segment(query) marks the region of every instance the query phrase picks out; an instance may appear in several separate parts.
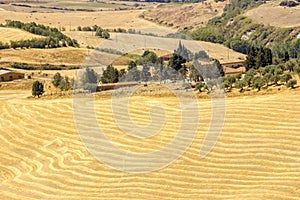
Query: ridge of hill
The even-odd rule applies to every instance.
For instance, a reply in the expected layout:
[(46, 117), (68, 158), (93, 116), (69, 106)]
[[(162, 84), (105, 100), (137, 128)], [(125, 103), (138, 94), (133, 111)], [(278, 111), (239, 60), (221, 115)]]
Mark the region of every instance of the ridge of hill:
[(229, 3), (229, 0), (225, 0), (222, 2), (217, 2), (213, 0), (209, 0), (199, 3), (180, 4), (176, 3), (162, 4), (154, 8), (147, 9), (144, 13), (139, 16), (145, 19), (162, 25), (171, 27), (182, 30), (187, 29), (194, 29), (205, 26), (209, 20), (217, 16), (221, 16), (224, 8), (227, 3)]

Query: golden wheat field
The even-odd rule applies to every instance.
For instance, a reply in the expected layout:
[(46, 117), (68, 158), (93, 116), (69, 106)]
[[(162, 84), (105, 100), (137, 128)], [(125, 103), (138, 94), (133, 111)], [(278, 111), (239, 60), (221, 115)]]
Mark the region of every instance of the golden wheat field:
[[(300, 104), (298, 100), (300, 96), (299, 90), (287, 91), (280, 94), (244, 97), (226, 98), (226, 116), (222, 134), (212, 151), (203, 159), (199, 159), (199, 153), (211, 120), (211, 101), (207, 99), (199, 99), (200, 119), (195, 138), (183, 156), (166, 167), (150, 173), (134, 174), (117, 171), (96, 160), (89, 152), (81, 141), (75, 127), (72, 103), (72, 98), (60, 98), (53, 100), (42, 98), (38, 99), (28, 98), (30, 91), (19, 90), (11, 91), (0, 90), (0, 144), (0, 199), (133, 199), (288, 199), (300, 199)], [(146, 140), (134, 138), (121, 131), (115, 123), (112, 113), (111, 99), (107, 97), (99, 97), (95, 102), (95, 110), (98, 121), (106, 135), (115, 145), (128, 151), (141, 152), (148, 152), (162, 148), (166, 144), (171, 141), (180, 125), (180, 111), (176, 97), (159, 97), (135, 96), (130, 98), (129, 105), (130, 117), (136, 125), (146, 125), (150, 123), (149, 110), (153, 105), (160, 104), (166, 111), (166, 122), (161, 132)], [(83, 123), (89, 125), (88, 117)]]
[(25, 31), (19, 29), (11, 28), (0, 27), (0, 41), (4, 43), (10, 43), (10, 41), (15, 41), (37, 38), (41, 38), (42, 36), (35, 35)]

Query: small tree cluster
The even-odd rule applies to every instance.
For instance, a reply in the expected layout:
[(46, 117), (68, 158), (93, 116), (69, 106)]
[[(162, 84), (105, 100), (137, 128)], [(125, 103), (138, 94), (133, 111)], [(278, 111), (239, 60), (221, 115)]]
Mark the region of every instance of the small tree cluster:
[(109, 65), (103, 72), (101, 79), (101, 82), (104, 83), (115, 83), (119, 81), (119, 71), (111, 65)]
[(74, 83), (74, 79), (69, 79), (69, 77), (68, 76), (62, 77), (60, 73), (56, 73), (53, 78), (52, 84), (57, 88), (60, 88), (63, 92), (63, 90), (66, 91), (72, 89), (72, 87)]
[(10, 27), (21, 29), (34, 34), (44, 36), (48, 38), (42, 39), (36, 39), (20, 41), (11, 44), (11, 46), (19, 47), (23, 47), (42, 48), (49, 47), (47, 48), (52, 48), (64, 46), (68, 46), (79, 47), (78, 42), (65, 35), (56, 28), (52, 28), (48, 26), (46, 26), (39, 24), (34, 23), (36, 22), (24, 23), (19, 21), (7, 20), (6, 19), (6, 24), (5, 24), (1, 26)]
[(97, 89), (97, 85), (99, 77), (97, 73), (93, 70), (95, 69), (90, 69), (88, 66), (82, 76), (81, 81), (81, 82), (83, 89), (88, 90), (92, 92), (95, 92)]
[(102, 38), (109, 39), (110, 37), (110, 35), (108, 31), (109, 30), (103, 29), (100, 27), (98, 27), (96, 31), (95, 35)]
[(32, 86), (32, 94), (34, 97), (38, 96), (38, 99), (44, 92), (44, 87), (43, 83), (39, 82), (40, 81), (35, 81)]
[(272, 64), (272, 52), (269, 48), (259, 47), (260, 48), (254, 47), (252, 46), (250, 49), (245, 62), (245, 66), (247, 70), (252, 69), (257, 69), (260, 67), (264, 67)]

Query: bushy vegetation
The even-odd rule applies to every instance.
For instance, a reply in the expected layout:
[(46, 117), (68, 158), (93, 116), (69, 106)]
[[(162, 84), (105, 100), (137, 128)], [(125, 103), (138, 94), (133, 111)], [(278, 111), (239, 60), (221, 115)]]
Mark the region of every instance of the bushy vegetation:
[(78, 69), (81, 67), (79, 66), (72, 66), (60, 65), (42, 64), (36, 64), (18, 63), (12, 63), (10, 66), (13, 68), (19, 69), (30, 70), (38, 70), (36, 69), (43, 70), (65, 70)]
[(282, 1), (279, 5), (281, 6), (294, 7), (298, 5), (299, 5), (299, 3), (294, 1), (286, 0)]
[(251, 69), (252, 68), (257, 69), (260, 67), (264, 67), (272, 64), (272, 53), (271, 49), (262, 47), (257, 48), (257, 47), (252, 46), (250, 49), (245, 62), (245, 66), (247, 70)]
[(95, 92), (97, 89), (97, 84), (99, 79), (99, 75), (93, 70), (95, 69), (89, 69), (91, 68), (87, 67), (81, 78), (81, 85), (83, 89), (88, 90), (91, 92)]
[(115, 83), (119, 81), (119, 71), (111, 65), (109, 65), (103, 72), (101, 79), (101, 82), (104, 83)]
[(106, 29), (104, 29), (97, 25), (95, 25), (91, 27), (89, 26), (84, 27), (78, 26), (77, 29), (79, 31), (93, 31), (95, 32), (95, 36), (97, 36), (101, 38), (109, 39), (110, 37), (109, 31)]
[(283, 58), (287, 51), (293, 59), (300, 55), (300, 39), (295, 37), (300, 33), (300, 28), (278, 28), (256, 23), (249, 18), (242, 15), (245, 10), (259, 5), (265, 2), (262, 0), (231, 0), (229, 4), (225, 8), (222, 16), (213, 18), (209, 21), (207, 26), (194, 31), (190, 35), (193, 39), (207, 41), (217, 43), (221, 43), (236, 51), (247, 54), (251, 46), (267, 46), (272, 50), (274, 57)]
[(6, 24), (1, 24), (1, 26), (5, 27), (16, 28), (24, 30), (33, 34), (44, 36), (46, 38), (35, 38), (30, 40), (12, 41), (10, 45), (11, 48), (55, 48), (69, 46), (75, 47), (79, 47), (78, 42), (65, 35), (56, 28), (52, 28), (48, 26), (41, 25), (34, 22), (27, 23), (19, 22), (21, 21), (6, 20)]
[(120, 51), (114, 49), (108, 48), (101, 48), (97, 47), (96, 49), (95, 47), (95, 50), (111, 54), (119, 55), (123, 55), (124, 53)]
[(0, 41), (0, 49), (8, 49), (9, 47), (10, 46), (6, 43), (4, 43)]
[(71, 79), (67, 76), (63, 77), (62, 75), (61, 77), (61, 74), (57, 72), (53, 77), (53, 79), (52, 83), (54, 86), (55, 87), (61, 89), (62, 91), (66, 91), (72, 89), (74, 84), (74, 79)]
[(40, 81), (35, 81), (32, 86), (32, 94), (34, 97), (38, 96), (38, 99), (44, 92), (44, 87), (43, 83), (39, 82)]

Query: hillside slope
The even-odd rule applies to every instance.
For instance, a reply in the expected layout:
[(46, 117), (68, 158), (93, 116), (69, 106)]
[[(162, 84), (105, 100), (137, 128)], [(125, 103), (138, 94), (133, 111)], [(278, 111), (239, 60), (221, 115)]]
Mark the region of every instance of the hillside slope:
[(0, 27), (0, 41), (4, 43), (10, 43), (10, 41), (14, 41), (25, 40), (35, 38), (39, 38), (43, 37), (38, 35), (32, 34), (31, 33), (18, 29), (12, 28)]
[(245, 15), (249, 17), (256, 22), (266, 24), (264, 25), (269, 25), (273, 26), (286, 28), (293, 27), (299, 27), (300, 25), (300, 5), (299, 5), (295, 7), (285, 7), (279, 6), (279, 2), (272, 2), (272, 1), (250, 10), (245, 13)]
[(212, 0), (208, 0), (202, 3), (182, 4), (164, 4), (159, 6), (155, 8), (149, 9), (142, 14), (144, 18), (150, 21), (167, 26), (173, 27), (177, 29), (182, 29), (187, 28), (192, 29), (204, 26), (206, 25), (208, 21), (214, 17), (219, 16), (223, 13), (223, 10), (226, 4), (230, 0), (225, 0), (224, 2), (220, 2), (216, 3), (216, 2)]

